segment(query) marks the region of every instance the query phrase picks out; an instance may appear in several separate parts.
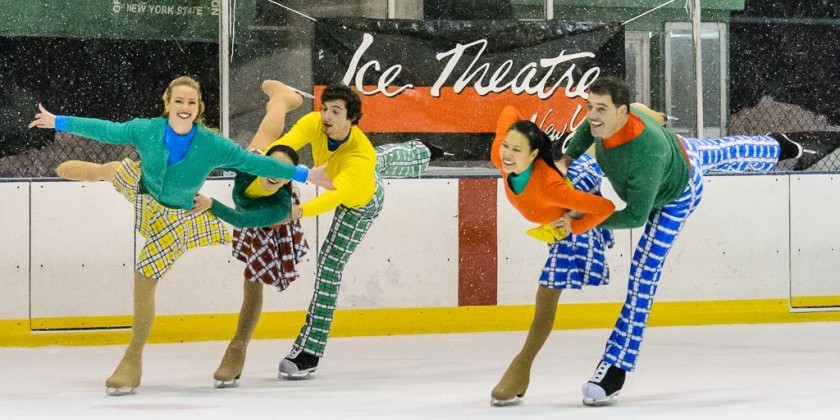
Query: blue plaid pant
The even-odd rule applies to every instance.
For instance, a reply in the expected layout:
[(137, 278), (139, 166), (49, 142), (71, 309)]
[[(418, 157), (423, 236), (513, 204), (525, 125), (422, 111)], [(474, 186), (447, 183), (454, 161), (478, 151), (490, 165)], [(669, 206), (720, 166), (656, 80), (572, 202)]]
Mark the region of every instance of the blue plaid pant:
[(632, 258), (626, 299), (606, 346), (603, 360), (626, 371), (633, 371), (637, 362), (641, 344), (660, 277), (667, 255), (689, 216), (700, 203), (703, 189), (703, 176), (711, 172), (725, 172), (736, 173), (772, 171), (777, 166), (780, 149), (776, 140), (766, 136), (733, 136), (717, 139), (682, 139), (691, 164), (690, 179), (684, 193), (672, 202), (652, 212), (644, 228), (644, 232), (637, 245)]

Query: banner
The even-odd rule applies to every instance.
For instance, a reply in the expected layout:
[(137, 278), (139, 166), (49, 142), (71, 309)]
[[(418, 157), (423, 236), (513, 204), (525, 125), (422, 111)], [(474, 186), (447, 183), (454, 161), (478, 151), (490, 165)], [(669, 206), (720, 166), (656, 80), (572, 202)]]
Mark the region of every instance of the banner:
[(621, 25), (589, 22), (536, 21), (423, 21), (338, 18), (318, 20), (315, 24), (313, 55), (313, 74), (316, 98), (328, 83), (343, 82), (356, 88), (362, 96), (362, 119), (359, 126), (378, 144), (417, 138), (430, 141), (456, 154), (456, 160), (487, 160), (498, 116), (505, 105), (512, 105), (539, 125), (555, 140), (574, 130), (585, 114), (585, 91), (600, 74), (624, 77), (624, 34)]
[[(171, 40), (217, 43), (219, 38), (219, 17), (223, 0), (59, 0), (45, 1), (23, 0), (0, 0), (0, 36), (11, 37), (19, 36), (115, 39)], [(237, 18), (233, 23), (243, 27), (253, 21), (255, 13), (255, 0), (238, 0), (232, 4)]]

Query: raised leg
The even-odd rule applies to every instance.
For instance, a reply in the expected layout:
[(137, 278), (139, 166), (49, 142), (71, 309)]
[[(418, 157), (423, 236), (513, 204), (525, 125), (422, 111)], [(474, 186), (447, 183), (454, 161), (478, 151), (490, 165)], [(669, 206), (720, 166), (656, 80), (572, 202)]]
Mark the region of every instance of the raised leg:
[(301, 96), (284, 84), (278, 81), (272, 80), (265, 80), (262, 85), (263, 92), (270, 98), (266, 106), (266, 112), (260, 124), (258, 129), (251, 142), (249, 149), (257, 148), (261, 150), (267, 149), (273, 142), (279, 138), (285, 127), (285, 118), (287, 114), (301, 105), (303, 100)]
[(116, 171), (120, 167), (121, 163), (116, 161), (100, 164), (85, 161), (72, 160), (63, 162), (56, 167), (56, 173), (59, 177), (70, 180), (91, 182), (102, 181), (112, 182)]

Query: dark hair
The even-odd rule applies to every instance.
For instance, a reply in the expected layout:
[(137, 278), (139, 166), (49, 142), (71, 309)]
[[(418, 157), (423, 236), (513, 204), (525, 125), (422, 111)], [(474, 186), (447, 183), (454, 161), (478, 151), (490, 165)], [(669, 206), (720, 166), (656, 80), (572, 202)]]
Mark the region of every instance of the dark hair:
[(321, 94), (321, 104), (325, 103), (329, 101), (342, 100), (345, 104), (347, 113), (347, 117), (351, 122), (352, 125), (357, 125), (362, 117), (361, 108), (361, 100), (357, 92), (356, 92), (346, 85), (338, 83), (334, 83), (327, 86)]
[(523, 135), (528, 141), (531, 150), (538, 150), (536, 159), (542, 159), (550, 167), (562, 175), (562, 173), (556, 166), (553, 159), (552, 146), (551, 141), (547, 134), (542, 131), (536, 124), (528, 120), (519, 120), (511, 125), (508, 132), (515, 130)]
[[(281, 152), (287, 155), (295, 166), (299, 164), (299, 156), (297, 152), (291, 147), (287, 145), (281, 144), (275, 144), (266, 151), (265, 156), (271, 156), (275, 152)], [(290, 194), (292, 193), (292, 183), (288, 182), (282, 187), (287, 189)]]
[(589, 92), (599, 95), (603, 95), (608, 94), (611, 98), (613, 103), (617, 108), (624, 105), (629, 113), (630, 97), (629, 88), (624, 80), (611, 76), (597, 78), (589, 87)]

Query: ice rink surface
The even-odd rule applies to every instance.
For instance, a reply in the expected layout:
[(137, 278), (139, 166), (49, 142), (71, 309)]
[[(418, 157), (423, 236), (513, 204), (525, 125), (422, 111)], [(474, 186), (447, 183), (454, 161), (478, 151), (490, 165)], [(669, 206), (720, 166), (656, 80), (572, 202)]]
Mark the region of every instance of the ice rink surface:
[(489, 393), (524, 340), (525, 332), (422, 335), (331, 339), (324, 359), (310, 381), (277, 380), (277, 363), (290, 350), (291, 339), (252, 341), (240, 387), (231, 389), (212, 389), (212, 376), (228, 343), (212, 342), (148, 345), (145, 352), (143, 382), (135, 395), (112, 397), (105, 395), (104, 382), (119, 361), (125, 346), (14, 348), (0, 348), (0, 368), (4, 373), (0, 386), (0, 419), (156, 419), (515, 419), (753, 419), (840, 419), (840, 323), (800, 323), (790, 324), (649, 328), (636, 371), (630, 374), (616, 405), (594, 408), (581, 405), (580, 385), (592, 375), (610, 330), (555, 330), (533, 366), (530, 386), (521, 405), (499, 408), (489, 406)]

